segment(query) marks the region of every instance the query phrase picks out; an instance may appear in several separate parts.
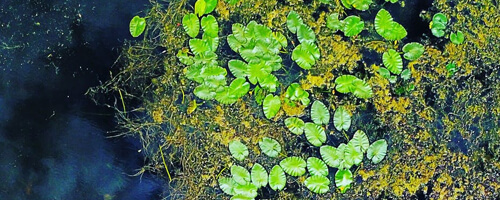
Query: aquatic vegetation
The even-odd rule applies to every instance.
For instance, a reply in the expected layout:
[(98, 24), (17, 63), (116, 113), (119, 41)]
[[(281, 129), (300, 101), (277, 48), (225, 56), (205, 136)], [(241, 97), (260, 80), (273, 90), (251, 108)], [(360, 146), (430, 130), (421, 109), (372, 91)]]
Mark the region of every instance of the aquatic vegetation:
[(464, 35), (462, 31), (458, 31), (455, 33), (451, 33), (449, 37), (451, 42), (458, 45), (463, 43), (465, 39)]
[(297, 34), (297, 37), (300, 43), (302, 43), (296, 46), (292, 53), (292, 60), (296, 62), (300, 67), (307, 70), (312, 68), (311, 67), (317, 62), (315, 61), (320, 59), (320, 53), (319, 49), (315, 43), (316, 41), (316, 36), (312, 29), (304, 23), (302, 19), (295, 11), (291, 11), (287, 17), (287, 26), (290, 31)]
[(285, 95), (286, 99), (291, 101), (287, 101), (287, 103), (292, 104), (294, 107), (295, 105), (294, 101), (300, 101), (302, 105), (306, 106), (310, 103), (309, 94), (308, 92), (303, 89), (302, 88), (298, 83), (292, 83), (287, 89)]
[(307, 160), (307, 169), (309, 173), (312, 176), (327, 176), (328, 174), (328, 167), (323, 160), (320, 159), (315, 157), (309, 157)]
[(458, 69), (455, 63), (449, 63), (446, 65), (446, 69), (448, 72), (448, 76), (450, 77), (454, 75), (458, 70)]
[(251, 171), (251, 180), (254, 185), (258, 187), (265, 187), (268, 183), (268, 174), (264, 167), (258, 163), (255, 163), (252, 168)]
[(320, 154), (322, 158), (323, 161), (329, 166), (333, 168), (339, 168), (341, 162), (344, 155), (344, 151), (328, 145), (324, 145), (320, 147)]
[(326, 193), (329, 191), (329, 187), (330, 181), (327, 177), (319, 175), (314, 175), (307, 178), (304, 183), (308, 189), (315, 193), (321, 194)]
[(198, 17), (194, 14), (193, 13), (189, 13), (184, 16), (182, 21), (183, 27), (187, 34), (192, 38), (194, 38), (199, 34), (200, 24)]
[(429, 26), (433, 35), (437, 37), (443, 37), (445, 34), (446, 24), (447, 26), (448, 21), (447, 17), (442, 13), (436, 13), (433, 17), (431, 22), (430, 22)]
[(393, 49), (390, 49), (386, 52), (384, 52), (383, 57), (382, 59), (384, 64), (390, 72), (394, 73), (399, 75), (401, 73), (403, 66), (403, 62), (401, 57), (397, 51)]
[(236, 183), (241, 184), (239, 185), (244, 185), (251, 181), (250, 172), (249, 174), (248, 170), (241, 166), (236, 165), (232, 165), (230, 169), (232, 177)]
[(320, 101), (314, 101), (314, 102), (311, 107), (311, 118), (315, 124), (321, 125), (322, 124), (329, 124), (330, 114), (327, 107)]
[(387, 2), (395, 3), (399, 1), (397, 0), (384, 0)]
[(350, 170), (338, 170), (335, 175), (335, 183), (338, 188), (339, 188), (341, 193), (343, 193), (348, 190), (351, 186), (351, 184), (353, 181), (352, 172), (351, 174)]
[(306, 171), (306, 161), (303, 159), (299, 157), (294, 156), (292, 157), (288, 157), (282, 160), (280, 163), (281, 168), (288, 174), (292, 176), (299, 176), (303, 175)]
[(265, 137), (258, 143), (263, 153), (270, 157), (277, 157), (281, 151), (281, 147), (279, 143), (275, 140), (271, 138)]
[(372, 0), (341, 0), (343, 6), (349, 9), (354, 8), (361, 11), (364, 11), (369, 9), (369, 6), (372, 2)]
[(376, 32), (384, 38), (391, 41), (396, 40), (400, 40), (406, 37), (407, 33), (405, 28), (400, 24), (394, 21), (391, 15), (388, 11), (384, 9), (380, 9), (375, 18), (374, 25), (375, 23), (375, 28)]
[(275, 96), (271, 94), (268, 94), (265, 98), (263, 102), (263, 110), (266, 117), (266, 118), (270, 119), (274, 117), (278, 112), (280, 109), (281, 105), (281, 101), (279, 97), (280, 96)]
[(339, 106), (335, 111), (334, 116), (334, 120), (333, 118), (335, 128), (340, 131), (345, 130), (346, 132), (349, 128), (351, 124), (351, 116), (347, 110), (342, 106)]
[(411, 61), (416, 60), (421, 57), (425, 50), (422, 44), (416, 42), (412, 42), (404, 45), (402, 49), (404, 53), (404, 58)]
[(364, 81), (352, 75), (343, 75), (335, 79), (336, 89), (338, 92), (345, 93), (352, 93), (357, 97), (366, 99), (372, 97), (373, 93), (371, 86), (369, 85)]
[(343, 25), (342, 30), (343, 31), (345, 36), (350, 37), (357, 35), (362, 31), (364, 27), (364, 23), (359, 16), (348, 16), (342, 21)]
[(372, 143), (367, 150), (367, 158), (370, 159), (375, 164), (379, 163), (386, 155), (387, 149), (387, 142), (383, 139), (379, 140), (378, 140)]
[(343, 21), (339, 20), (339, 14), (337, 13), (331, 13), (327, 18), (326, 26), (334, 32), (336, 32), (341, 29), (343, 28)]
[(326, 140), (326, 134), (322, 127), (318, 125), (313, 123), (308, 122), (306, 123), (305, 124), (304, 129), (305, 135), (308, 141), (313, 145), (318, 147), (322, 145)]
[(285, 125), (290, 131), (291, 132), (297, 135), (299, 135), (303, 134), (305, 126), (305, 125), (304, 121), (299, 118), (295, 117), (290, 117), (284, 120)]
[(131, 20), (129, 24), (129, 29), (130, 33), (133, 37), (137, 37), (141, 35), (144, 31), (146, 27), (146, 22), (145, 18), (143, 18), (138, 16), (134, 16)]
[(269, 184), (272, 189), (277, 191), (278, 190), (283, 190), (286, 184), (286, 177), (285, 173), (282, 168), (278, 165), (275, 165), (271, 170), (269, 174)]
[(233, 141), (229, 143), (229, 149), (232, 156), (238, 160), (241, 161), (245, 159), (245, 157), (247, 157), (249, 153), (248, 148), (242, 142), (238, 141)]

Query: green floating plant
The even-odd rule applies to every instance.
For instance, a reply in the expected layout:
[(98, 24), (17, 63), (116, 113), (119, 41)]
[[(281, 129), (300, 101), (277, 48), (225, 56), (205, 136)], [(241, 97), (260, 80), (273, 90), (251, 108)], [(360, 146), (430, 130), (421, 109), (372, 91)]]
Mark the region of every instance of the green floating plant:
[(138, 16), (134, 16), (131, 20), (129, 24), (129, 29), (130, 33), (133, 37), (137, 37), (141, 35), (144, 31), (146, 26), (146, 22), (145, 18), (140, 17)]
[(371, 144), (367, 151), (367, 158), (372, 160), (373, 163), (376, 164), (383, 160), (386, 154), (388, 145), (385, 139), (381, 139), (376, 141)]
[(304, 183), (305, 183), (306, 187), (313, 192), (319, 194), (327, 193), (329, 191), (329, 187), (330, 181), (327, 177), (318, 175), (314, 175), (312, 176), (307, 178)]
[(321, 125), (322, 124), (329, 124), (330, 114), (327, 107), (320, 101), (314, 101), (314, 102), (311, 107), (311, 118), (315, 124)]
[(316, 41), (316, 36), (314, 32), (310, 27), (303, 23), (303, 21), (299, 15), (295, 11), (291, 11), (287, 17), (287, 26), (290, 31), (297, 34), (297, 37), (300, 43), (302, 43), (296, 46), (292, 53), (292, 60), (296, 62), (301, 68), (306, 69), (310, 69), (316, 62), (320, 57), (320, 53), (319, 49), (315, 43)]
[(458, 45), (463, 43), (465, 39), (463, 32), (459, 31), (455, 32), (457, 33), (451, 33), (449, 37), (449, 38), (451, 42)]
[(299, 176), (303, 175), (306, 171), (306, 160), (305, 162), (303, 158), (297, 157), (293, 156), (295, 157), (288, 157), (282, 160), (280, 163), (281, 168), (288, 174), (292, 176)]
[(393, 49), (389, 49), (389, 50), (383, 53), (383, 57), (382, 59), (384, 64), (390, 72), (394, 73), (399, 75), (401, 73), (403, 66), (403, 62), (401, 57), (397, 51)]
[(280, 96), (275, 96), (271, 94), (268, 94), (264, 100), (263, 103), (263, 110), (266, 117), (266, 118), (270, 119), (274, 117), (278, 112), (280, 109), (281, 105), (281, 101), (279, 97)]
[(236, 159), (240, 161), (244, 160), (249, 154), (248, 148), (241, 142), (239, 141), (233, 141), (229, 143), (229, 149), (232, 156)]
[(255, 163), (252, 168), (251, 171), (251, 180), (254, 185), (258, 187), (264, 187), (267, 185), (268, 181), (268, 174), (264, 167), (258, 163)]
[(206, 16), (201, 19), (201, 26), (204, 32), (205, 35), (212, 38), (218, 38), (218, 34), (219, 28), (218, 24), (214, 16), (210, 15)]
[(317, 175), (318, 176), (327, 176), (328, 174), (328, 167), (321, 159), (314, 157), (309, 157), (307, 160), (307, 168), (310, 174), (313, 176)]
[(279, 143), (275, 140), (271, 138), (265, 137), (258, 143), (263, 153), (270, 157), (277, 157), (281, 151), (281, 147)]
[(287, 89), (285, 95), (286, 99), (290, 100), (293, 102), (289, 102), (295, 106), (295, 104), (293, 101), (299, 101), (303, 104), (302, 105), (306, 106), (310, 103), (309, 94), (307, 91), (303, 90), (299, 84), (297, 83), (292, 83)]
[(405, 81), (409, 80), (411, 77), (411, 71), (408, 69), (406, 69), (402, 71), (401, 74), (401, 78)]
[(279, 190), (283, 190), (286, 184), (286, 176), (283, 170), (279, 165), (275, 165), (271, 170), (269, 174), (269, 184), (272, 189), (277, 191)]
[(403, 38), (407, 36), (407, 32), (405, 29), (402, 25), (394, 21), (391, 15), (387, 10), (383, 9), (381, 9), (377, 14), (374, 21), (376, 32), (384, 38), (391, 41), (404, 39)]
[(343, 31), (345, 36), (350, 37), (357, 35), (363, 30), (364, 26), (364, 22), (362, 21), (360, 17), (356, 16), (348, 16), (343, 20), (343, 24), (342, 31)]
[[(363, 159), (363, 152), (358, 148), (355, 145), (352, 141), (352, 140), (348, 142), (348, 143), (344, 150), (344, 161), (350, 166), (355, 165), (359, 165)], [(346, 169), (348, 169), (347, 167)]]
[(356, 96), (360, 98), (365, 98), (363, 99), (371, 98), (373, 94), (372, 88), (364, 81), (352, 75), (343, 75), (335, 79), (336, 89), (337, 91), (341, 93), (352, 93)]
[(334, 114), (334, 124), (335, 128), (339, 131), (345, 130), (346, 131), (348, 130), (351, 124), (351, 116), (349, 112), (342, 106), (338, 107), (340, 108), (337, 108)]
[(227, 0), (225, 1), (231, 5), (233, 5), (233, 6), (237, 4), (240, 0)]
[(248, 170), (241, 166), (236, 165), (232, 165), (230, 169), (232, 176), (235, 182), (241, 185), (244, 185), (251, 181), (250, 172), (249, 174)]
[(429, 26), (433, 35), (437, 37), (443, 37), (445, 34), (446, 26), (448, 22), (448, 20), (446, 16), (442, 13), (436, 13), (433, 17), (431, 22), (430, 22)]
[(292, 33), (296, 34), (297, 32), (297, 31), (303, 23), (303, 21), (299, 14), (294, 11), (290, 11), (287, 17), (287, 19), (286, 23), (288, 28)]
[(340, 19), (339, 21), (339, 15), (338, 13), (334, 13), (330, 15), (327, 18), (326, 26), (334, 32), (336, 32), (341, 29), (343, 28), (343, 23)]
[(450, 77), (454, 75), (458, 70), (458, 69), (455, 63), (450, 63), (446, 65), (446, 68), (448, 72), (448, 76)]
[(322, 145), (326, 140), (326, 134), (322, 127), (316, 124), (307, 122), (309, 123), (305, 123), (304, 130), (307, 140), (313, 145), (318, 147)]
[(341, 193), (344, 193), (350, 188), (351, 184), (353, 181), (352, 172), (351, 174), (350, 170), (338, 170), (335, 175), (335, 183), (336, 185), (339, 189)]
[(404, 53), (404, 58), (411, 61), (415, 60), (421, 57), (421, 56), (424, 52), (424, 46), (421, 44), (416, 42), (412, 42), (412, 43), (405, 44), (402, 49)]
[(339, 168), (341, 161), (343, 160), (344, 152), (337, 149), (337, 148), (327, 145), (323, 145), (325, 146), (321, 146), (320, 150), (320, 154), (321, 156), (323, 161), (329, 166), (335, 168)]
[(363, 11), (368, 10), (369, 8), (369, 6), (372, 2), (372, 0), (341, 0), (343, 6), (349, 9), (353, 8), (353, 7), (358, 10)]
[(360, 130), (357, 130), (350, 141), (350, 144), (351, 142), (353, 146), (363, 153), (366, 152), (369, 147), (369, 140), (367, 136), (364, 131)]
[(385, 0), (385, 2), (389, 2), (394, 3), (398, 2), (398, 0)]
[(238, 184), (233, 178), (222, 177), (218, 179), (219, 185), (219, 186), (223, 192), (229, 195), (236, 195), (236, 193), (234, 190)]
[(236, 195), (232, 198), (236, 197), (248, 199), (252, 199), (256, 197), (259, 194), (257, 193), (258, 187), (253, 184), (249, 182), (243, 185), (242, 184), (238, 185), (234, 188)]
[(284, 122), (287, 128), (293, 133), (297, 135), (299, 135), (303, 134), (305, 126), (305, 125), (304, 121), (296, 117), (290, 117), (286, 119), (285, 118)]

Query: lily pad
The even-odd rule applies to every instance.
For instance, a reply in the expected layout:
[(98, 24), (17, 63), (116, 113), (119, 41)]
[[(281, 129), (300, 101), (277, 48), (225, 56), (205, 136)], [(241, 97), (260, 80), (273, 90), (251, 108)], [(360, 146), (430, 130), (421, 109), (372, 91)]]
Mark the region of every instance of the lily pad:
[(404, 27), (400, 24), (394, 21), (392, 17), (388, 11), (384, 9), (381, 9), (377, 14), (374, 21), (376, 32), (383, 37), (388, 40), (400, 40), (406, 37), (407, 33)]
[(206, 52), (211, 50), (211, 48), (204, 40), (195, 38), (196, 39), (190, 39), (189, 41), (189, 45), (192, 52), (196, 55), (200, 55)]
[(315, 56), (313, 55), (311, 50), (319, 52), (319, 51), (316, 45), (312, 46), (309, 46), (312, 48), (308, 48), (304, 43), (299, 45), (293, 50), (292, 55), (292, 60), (296, 62), (299, 66), (300, 67), (307, 70), (310, 69), (315, 64), (316, 60)]
[(330, 15), (327, 18), (326, 26), (334, 32), (336, 32), (342, 28), (343, 26), (343, 22), (339, 20), (339, 15), (338, 13), (334, 13)]
[(341, 93), (346, 93), (353, 92), (355, 89), (352, 83), (354, 83), (352, 82), (358, 78), (352, 75), (343, 75), (337, 78), (336, 78), (335, 82), (336, 86), (336, 90)]
[(211, 13), (214, 9), (215, 11), (216, 5), (217, 7), (218, 0), (205, 0), (206, 3), (205, 14)]
[(228, 67), (233, 76), (237, 77), (238, 78), (245, 78), (247, 74), (248, 65), (244, 62), (240, 60), (230, 60), (228, 63)]
[(216, 94), (215, 90), (214, 88), (209, 86), (205, 84), (201, 84), (196, 87), (193, 92), (195, 95), (201, 99), (206, 100), (210, 100), (214, 98)]
[(339, 131), (345, 130), (346, 131), (348, 130), (351, 124), (351, 116), (347, 110), (342, 106), (341, 106), (337, 108), (334, 115), (334, 124), (335, 128)]
[(323, 160), (329, 166), (334, 168), (338, 168), (343, 159), (344, 155), (344, 151), (340, 151), (336, 148), (328, 145), (325, 145), (320, 148), (320, 153)]
[(279, 97), (280, 96), (275, 96), (271, 94), (268, 94), (264, 100), (263, 103), (263, 110), (266, 117), (266, 118), (270, 119), (274, 117), (278, 112), (280, 109), (281, 105), (281, 101)]
[(362, 31), (364, 27), (364, 23), (359, 16), (349, 16), (343, 20), (343, 26), (342, 31), (343, 31), (345, 36), (350, 37), (357, 35)]
[(199, 33), (200, 25), (198, 17), (195, 14), (191, 13), (189, 14), (187, 14), (184, 16), (182, 21), (183, 27), (186, 32), (191, 38), (195, 38), (198, 34)]
[(201, 26), (204, 32), (204, 34), (207, 34), (207, 36), (214, 37), (218, 37), (218, 33), (219, 29), (218, 24), (214, 16), (210, 15), (206, 16), (201, 19)]
[(352, 83), (354, 90), (352, 93), (357, 97), (360, 98), (367, 99), (372, 97), (373, 96), (373, 92), (371, 86), (367, 83), (364, 81), (360, 79), (355, 79)]
[(424, 52), (424, 47), (422, 44), (415, 42), (411, 42), (413, 43), (409, 43), (403, 46), (404, 58), (411, 61), (415, 60), (421, 57), (421, 56)]
[(232, 165), (230, 169), (232, 175), (234, 180), (239, 184), (242, 185), (244, 185), (251, 181), (250, 172), (249, 174), (248, 170), (241, 166), (236, 165)]
[(322, 124), (329, 124), (330, 114), (327, 107), (320, 101), (314, 101), (311, 108), (311, 118), (315, 124), (321, 125)]
[(271, 138), (265, 137), (258, 143), (263, 153), (270, 157), (277, 157), (281, 151), (281, 147), (279, 143), (275, 140)]
[(314, 175), (312, 176), (307, 178), (304, 183), (305, 183), (306, 187), (313, 192), (319, 194), (327, 193), (329, 191), (329, 187), (330, 181), (327, 177), (324, 176)]
[(286, 176), (283, 170), (279, 165), (275, 165), (271, 170), (269, 174), (269, 184), (272, 189), (277, 191), (278, 190), (283, 190), (286, 184)]
[(298, 100), (304, 105), (306, 106), (310, 103), (309, 94), (308, 92), (301, 88), (301, 86), (297, 83), (292, 83), (287, 89), (285, 95), (285, 97), (293, 101)]
[(290, 117), (284, 120), (285, 124), (289, 130), (293, 133), (297, 135), (299, 135), (303, 134), (305, 125), (304, 121), (296, 117)]
[(248, 93), (248, 92), (250, 88), (250, 84), (248, 82), (247, 83), (245, 78), (235, 78), (231, 83), (229, 87), (229, 91), (232, 97), (233, 95), (236, 99), (241, 97)]
[(303, 158), (297, 157), (293, 156), (295, 157), (288, 157), (284, 159), (280, 162), (280, 165), (284, 171), (288, 174), (292, 176), (300, 176), (304, 174), (306, 170), (306, 160), (305, 162)]
[(350, 165), (359, 165), (363, 159), (363, 152), (355, 146), (351, 140), (347, 145), (345, 150), (344, 151), (344, 160)]
[(252, 168), (251, 171), (251, 179), (253, 184), (258, 187), (264, 187), (267, 185), (268, 181), (268, 174), (264, 167), (258, 163), (255, 163)]
[(369, 146), (369, 140), (367, 136), (364, 131), (360, 130), (357, 130), (350, 141), (350, 143), (352, 143), (354, 147), (358, 148), (362, 153), (366, 152)]
[(240, 184), (235, 187), (234, 190), (237, 195), (242, 195), (243, 197), (254, 198), (258, 195), (257, 190), (259, 189), (255, 185), (249, 182), (245, 183), (247, 184)]
[(223, 192), (229, 195), (235, 195), (236, 193), (234, 190), (234, 189), (238, 184), (233, 178), (223, 177), (222, 177), (218, 179), (219, 185), (219, 186)]
[(455, 32), (457, 33), (452, 33), (450, 34), (450, 38), (451, 42), (458, 45), (463, 43), (465, 39), (463, 32), (459, 31)]
[(280, 32), (273, 32), (273, 35), (275, 39), (279, 42), (282, 48), (286, 48), (288, 45), (287, 38)]
[(301, 24), (297, 30), (297, 37), (301, 44), (302, 43), (314, 43), (316, 40), (316, 36), (313, 30), (308, 26), (304, 24)]
[(406, 81), (407, 79), (408, 81), (411, 77), (411, 71), (408, 69), (404, 69), (406, 70), (403, 70), (401, 74), (401, 78)]
[(345, 193), (346, 190), (350, 188), (351, 184), (353, 181), (352, 172), (351, 174), (350, 170), (338, 170), (335, 175), (335, 183), (338, 188), (339, 188), (341, 193)]
[(307, 139), (311, 144), (318, 147), (322, 145), (326, 140), (326, 134), (322, 127), (316, 124), (312, 123), (305, 123), (304, 131)]
[(303, 23), (303, 21), (300, 16), (299, 14), (294, 11), (290, 11), (290, 12), (287, 17), (287, 26), (289, 30), (293, 33), (297, 33), (297, 31)]
[(129, 29), (130, 33), (133, 37), (137, 37), (141, 35), (144, 31), (146, 26), (146, 22), (145, 18), (140, 17), (138, 16), (134, 16), (131, 20), (129, 24)]
[(229, 143), (229, 149), (232, 156), (236, 159), (240, 161), (244, 160), (249, 154), (248, 148), (242, 142), (238, 141), (233, 141)]
[(194, 13), (199, 17), (200, 17), (205, 14), (206, 9), (207, 5), (205, 0), (198, 0), (195, 2)]
[(401, 57), (397, 51), (393, 49), (389, 49), (386, 53), (385, 51), (383, 55), (383, 60), (384, 66), (386, 66), (388, 70), (395, 74), (400, 74), (402, 70), (403, 66), (403, 62)]
[(307, 160), (307, 168), (309, 172), (312, 176), (318, 175), (319, 176), (327, 176), (328, 174), (328, 167), (321, 159), (314, 157), (309, 157)]
[(385, 139), (381, 139), (376, 141), (371, 144), (367, 151), (367, 158), (372, 160), (373, 163), (376, 164), (383, 160), (387, 152), (387, 149), (388, 145)]

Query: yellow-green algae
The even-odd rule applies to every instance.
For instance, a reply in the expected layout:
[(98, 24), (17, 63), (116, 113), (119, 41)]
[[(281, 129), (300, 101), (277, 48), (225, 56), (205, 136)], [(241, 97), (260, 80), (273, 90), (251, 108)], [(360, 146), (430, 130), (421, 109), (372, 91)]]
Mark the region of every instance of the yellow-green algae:
[[(419, 194), (434, 199), (486, 199), (500, 196), (500, 97), (499, 63), (500, 47), (500, 5), (495, 1), (456, 1), (452, 3), (442, 0), (436, 0), (433, 4), (434, 11), (439, 11), (455, 21), (447, 26), (451, 30), (464, 32), (466, 41), (463, 45), (456, 45), (449, 42), (440, 45), (430, 43), (430, 39), (421, 39), (427, 50), (421, 58), (408, 64), (414, 79), (415, 89), (401, 97), (394, 94), (394, 86), (378, 74), (379, 65), (366, 63), (361, 52), (365, 50), (381, 53), (387, 49), (397, 47), (401, 44), (361, 37), (345, 38), (326, 29), (325, 17), (334, 12), (345, 16), (344, 10), (337, 0), (325, 11), (319, 11), (320, 2), (313, 1), (305, 6), (303, 1), (293, 0), (280, 3), (276, 0), (242, 1), (233, 7), (220, 0), (214, 14), (225, 30), (234, 22), (246, 24), (253, 19), (283, 33), (290, 38), (295, 37), (285, 29), (286, 16), (291, 9), (297, 11), (317, 35), (322, 57), (314, 67), (299, 78), (300, 85), (311, 93), (311, 98), (321, 100), (332, 109), (339, 105), (343, 105), (354, 114), (353, 126), (366, 132), (371, 141), (381, 138), (387, 138), (390, 145), (387, 157), (378, 166), (365, 161), (353, 175), (359, 178), (345, 194), (340, 194), (333, 186), (331, 192), (323, 195), (313, 195), (303, 184), (306, 177), (290, 178), (287, 187), (294, 188), (273, 194), (272, 198), (289, 199), (386, 198), (408, 199)], [(187, 48), (188, 36), (179, 24), (183, 15), (193, 11), (191, 6), (185, 1), (171, 1), (169, 7), (153, 2), (148, 15), (148, 29), (144, 40), (134, 44), (125, 45), (120, 61), (124, 69), (104, 85), (90, 90), (89, 94), (104, 93), (116, 96), (117, 102), (142, 102), (135, 110), (127, 110), (118, 103), (109, 106), (116, 108), (121, 134), (138, 136), (143, 143), (145, 153), (150, 160), (138, 174), (147, 170), (168, 178), (159, 151), (160, 144), (164, 150), (166, 162), (172, 176), (167, 199), (230, 199), (217, 187), (217, 177), (229, 175), (229, 166), (234, 163), (251, 168), (251, 163), (276, 164), (286, 156), (312, 156), (318, 151), (285, 129), (282, 120), (288, 115), (307, 115), (308, 109), (290, 110), (281, 110), (273, 120), (266, 120), (250, 93), (232, 105), (219, 105), (212, 101), (201, 103), (192, 93), (194, 85), (182, 75), (183, 66), (175, 56), (179, 49)], [(363, 100), (335, 93), (334, 78), (346, 73), (353, 74), (368, 81), (374, 92), (373, 99)], [(257, 143), (263, 137), (273, 137), (284, 146), (284, 153), (277, 158), (270, 159), (261, 156)], [(238, 138), (249, 147), (251, 154), (244, 162), (238, 162), (231, 158), (227, 146), (229, 142)], [(460, 70), (449, 78), (445, 65), (451, 62), (456, 63)], [(449, 146), (455, 139), (465, 143), (466, 148)], [(220, 45), (217, 53), (222, 64), (230, 59), (223, 56)], [(429, 11), (422, 15), (429, 21), (433, 14)], [(332, 136), (342, 141), (343, 135)], [(118, 97), (118, 90), (123, 94), (123, 98)], [(358, 70), (360, 66), (364, 69), (364, 74)], [(376, 10), (372, 4), (370, 11)], [(316, 21), (313, 14), (319, 16)], [(367, 23), (373, 19), (364, 19)]]

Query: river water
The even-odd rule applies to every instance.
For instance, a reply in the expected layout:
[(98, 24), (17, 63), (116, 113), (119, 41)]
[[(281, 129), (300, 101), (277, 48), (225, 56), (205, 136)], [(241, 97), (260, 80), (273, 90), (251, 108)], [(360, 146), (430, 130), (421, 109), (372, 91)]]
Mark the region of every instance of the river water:
[(128, 31), (129, 20), (136, 14), (143, 15), (142, 11), (149, 7), (147, 0), (112, 0), (108, 1), (40, 0), (21, 1), (15, 0), (1, 0), (0, 5), (0, 174), (0, 199), (158, 199), (162, 192), (162, 182), (151, 175), (133, 176), (145, 161), (139, 150), (141, 144), (134, 138), (108, 138), (116, 125), (113, 116), (113, 111), (93, 104), (84, 93), (90, 87), (98, 85), (109, 78), (110, 71), (118, 71), (118, 66), (112, 67), (123, 41), (132, 39)]

